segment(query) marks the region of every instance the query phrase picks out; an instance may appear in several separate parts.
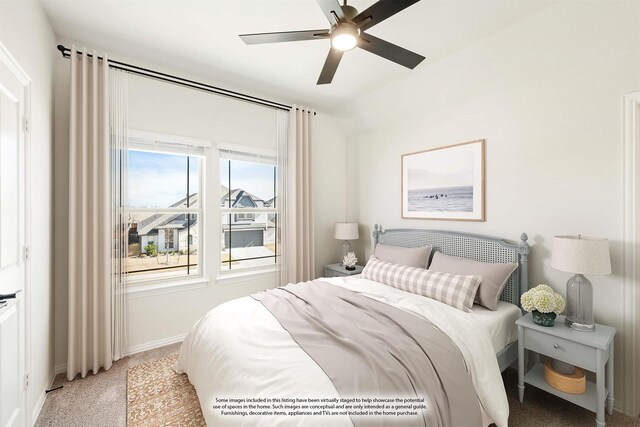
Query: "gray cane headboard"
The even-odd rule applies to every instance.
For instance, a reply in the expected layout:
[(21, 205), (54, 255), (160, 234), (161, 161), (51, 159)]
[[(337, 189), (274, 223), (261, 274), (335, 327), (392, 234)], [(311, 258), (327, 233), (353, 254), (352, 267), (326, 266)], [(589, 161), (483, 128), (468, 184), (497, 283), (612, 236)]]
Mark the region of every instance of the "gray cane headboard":
[(501, 300), (520, 306), (520, 295), (528, 289), (528, 255), (530, 250), (527, 233), (522, 233), (520, 244), (512, 244), (500, 239), (485, 236), (447, 231), (419, 229), (395, 229), (383, 230), (382, 226), (376, 224), (373, 231), (374, 247), (377, 243), (405, 247), (418, 247), (429, 245), (433, 247), (433, 251), (439, 251), (445, 254), (471, 259), (483, 262), (514, 262), (520, 264), (510, 277), (501, 295)]

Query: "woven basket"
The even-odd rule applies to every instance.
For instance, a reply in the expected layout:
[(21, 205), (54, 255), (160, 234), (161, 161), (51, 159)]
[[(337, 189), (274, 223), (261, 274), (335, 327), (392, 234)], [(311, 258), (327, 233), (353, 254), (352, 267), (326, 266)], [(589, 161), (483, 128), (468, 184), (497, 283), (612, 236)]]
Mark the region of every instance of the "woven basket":
[(586, 376), (584, 370), (576, 367), (574, 374), (563, 374), (553, 369), (552, 362), (549, 358), (544, 365), (544, 374), (545, 380), (549, 385), (558, 390), (571, 394), (583, 394), (586, 390)]

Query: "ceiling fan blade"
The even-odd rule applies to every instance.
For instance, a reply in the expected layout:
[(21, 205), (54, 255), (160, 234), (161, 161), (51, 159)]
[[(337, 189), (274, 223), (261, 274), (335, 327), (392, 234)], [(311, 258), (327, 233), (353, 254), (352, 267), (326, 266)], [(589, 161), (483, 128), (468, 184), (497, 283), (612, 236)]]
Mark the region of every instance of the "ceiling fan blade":
[(284, 32), (261, 33), (251, 34), (243, 34), (239, 36), (246, 44), (253, 44), (274, 43), (287, 42), (311, 40), (320, 39), (329, 37), (329, 30), (325, 29), (319, 30), (292, 31)]
[(363, 31), (374, 26), (410, 6), (421, 0), (380, 0), (360, 13), (353, 18), (352, 22), (358, 26), (362, 32)]
[(339, 0), (316, 0), (329, 22), (333, 26), (336, 22), (336, 17), (339, 22), (345, 21), (346, 19), (338, 1)]
[(324, 65), (317, 82), (317, 85), (327, 84), (331, 83), (344, 52), (336, 49), (332, 47), (329, 52)]
[(372, 53), (406, 67), (412, 69), (425, 59), (425, 57), (386, 41), (365, 33), (361, 33), (358, 42), (357, 46)]

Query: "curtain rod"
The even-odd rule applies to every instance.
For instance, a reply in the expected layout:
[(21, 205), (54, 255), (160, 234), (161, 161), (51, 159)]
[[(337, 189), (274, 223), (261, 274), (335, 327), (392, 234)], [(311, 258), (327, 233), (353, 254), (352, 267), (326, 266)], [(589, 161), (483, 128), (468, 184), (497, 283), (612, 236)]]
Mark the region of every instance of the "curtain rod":
[[(113, 68), (129, 72), (138, 75), (174, 84), (224, 96), (243, 101), (280, 110), (288, 111), (293, 107), (288, 105), (265, 99), (256, 97), (203, 83), (164, 73), (154, 70), (118, 61), (112, 59), (108, 59), (109, 65)], [(71, 49), (59, 44), (57, 48), (61, 53), (64, 58), (69, 58), (71, 54)], [(98, 56), (99, 61), (105, 59), (102, 57)], [(87, 57), (94, 57), (88, 52)], [(76, 51), (77, 54), (82, 54), (82, 51)], [(316, 116), (316, 111), (312, 113)]]

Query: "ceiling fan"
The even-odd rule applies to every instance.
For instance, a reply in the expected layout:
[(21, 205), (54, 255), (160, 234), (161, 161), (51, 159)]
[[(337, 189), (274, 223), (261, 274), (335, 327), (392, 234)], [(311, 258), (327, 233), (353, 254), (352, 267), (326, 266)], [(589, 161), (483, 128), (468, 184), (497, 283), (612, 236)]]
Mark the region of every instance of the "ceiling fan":
[(419, 1), (420, 0), (380, 0), (365, 10), (359, 13), (354, 7), (348, 5), (346, 0), (342, 6), (337, 0), (316, 0), (331, 25), (330, 29), (311, 30), (247, 34), (239, 35), (246, 44), (253, 44), (274, 43), (323, 39), (330, 39), (331, 47), (317, 83), (318, 85), (331, 83), (344, 52), (358, 47), (391, 61), (411, 69), (415, 68), (425, 57), (366, 33), (365, 31)]

